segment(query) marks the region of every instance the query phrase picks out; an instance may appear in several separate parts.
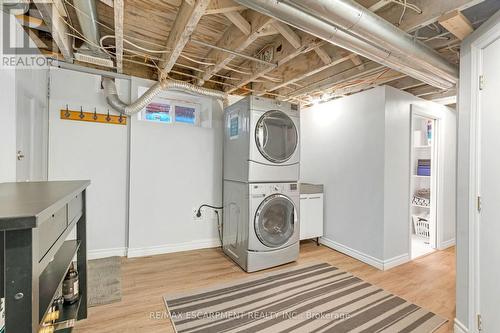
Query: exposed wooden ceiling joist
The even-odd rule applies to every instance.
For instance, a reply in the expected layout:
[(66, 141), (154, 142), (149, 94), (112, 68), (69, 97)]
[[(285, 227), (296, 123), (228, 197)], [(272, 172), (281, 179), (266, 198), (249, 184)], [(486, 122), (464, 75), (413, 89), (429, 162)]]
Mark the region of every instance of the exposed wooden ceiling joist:
[(377, 73), (382, 73), (383, 71), (388, 69), (381, 65), (373, 62), (366, 63), (366, 68), (362, 73), (355, 67), (351, 67), (345, 70), (338, 70), (338, 73), (330, 76), (322, 80), (318, 81), (313, 84), (305, 86), (294, 91), (289, 94), (290, 97), (297, 97), (310, 94), (315, 92), (320, 91), (326, 90), (337, 84), (371, 75)]
[[(235, 51), (236, 52), (242, 52), (259, 37), (266, 27), (274, 21), (272, 18), (253, 11), (248, 11), (246, 17), (252, 28), (252, 32), (248, 35), (243, 34), (240, 30), (233, 26), (227, 29), (217, 44), (217, 46)], [(198, 84), (202, 85), (206, 81), (210, 79), (215, 74), (228, 65), (236, 56), (213, 48), (204, 58), (214, 60), (215, 64), (214, 65), (205, 67), (205, 72), (200, 77)]]
[(58, 7), (53, 5), (52, 3), (49, 3), (45, 0), (33, 0), (37, 8), (40, 12), (46, 25), (51, 30), (53, 38), (57, 46), (67, 62), (73, 63), (73, 58), (72, 43), (68, 34), (68, 28), (64, 20), (64, 18), (60, 13)]
[[(283, 35), (279, 35), (273, 42), (273, 44), (269, 46), (272, 50), (273, 54), (273, 60), (276, 64), (276, 68), (284, 65), (291, 60), (300, 55), (316, 49), (324, 43), (317, 38), (300, 31), (298, 33), (298, 38), (302, 41), (302, 45), (298, 48), (296, 48), (291, 44), (287, 40)], [(263, 67), (251, 62), (244, 62), (241, 66), (252, 68), (253, 74), (250, 76), (243, 75), (239, 73), (231, 73), (231, 78), (238, 78), (239, 80), (234, 86), (226, 90), (226, 91), (230, 93), (267, 74), (276, 69), (275, 68), (270, 66)]]
[[(322, 60), (314, 53), (311, 52), (304, 55), (300, 58), (303, 62), (302, 66), (297, 67), (298, 63), (288, 64), (290, 68), (284, 72), (284, 82), (277, 84), (273, 84), (268, 86), (264, 85), (265, 89), (258, 88), (259, 90), (274, 91), (312, 76), (326, 69), (331, 68), (341, 63), (351, 59), (351, 55), (349, 54), (338, 52), (329, 64), (324, 64)], [(309, 65), (315, 65), (310, 67)]]
[[(412, 0), (412, 3), (422, 10), (421, 14), (407, 10), (403, 20), (399, 28), (405, 31), (409, 32), (436, 22), (443, 15), (452, 11), (458, 10), (461, 11), (484, 1), (485, 0), (438, 0), (440, 1), (432, 0)], [(397, 23), (401, 14), (401, 6), (391, 6), (377, 12), (381, 17), (393, 23)]]
[(233, 11), (229, 12), (225, 12), (224, 15), (225, 16), (240, 30), (243, 34), (248, 35), (251, 33), (251, 27), (250, 23), (238, 12), (236, 11)]
[(114, 0), (114, 24), (115, 42), (116, 64), (117, 72), (122, 74), (123, 70), (123, 46), (124, 38), (123, 34), (124, 14), (124, 0)]
[(195, 0), (192, 6), (188, 2), (184, 1), (180, 7), (172, 28), (169, 34), (166, 46), (166, 50), (170, 52), (162, 56), (162, 61), (160, 65), (164, 73), (168, 73), (171, 70), (195, 29), (211, 0)]
[(330, 64), (332, 62), (332, 58), (330, 56), (321, 45), (314, 49), (315, 52), (318, 56), (323, 62), (326, 66), (326, 64)]
[(292, 30), (292, 28), (288, 26), (288, 25), (284, 23), (279, 21), (276, 21), (271, 24), (276, 28), (276, 29), (293, 47), (297, 49), (297, 48), (301, 47), (302, 44), (300, 36)]
[(212, 0), (206, 10), (205, 14), (209, 15), (210, 14), (219, 14), (232, 12), (245, 10), (247, 8), (237, 3), (232, 0)]
[(364, 68), (363, 62), (360, 57), (360, 56), (354, 53), (352, 53), (350, 58), (353, 64), (356, 65), (359, 70), (363, 70)]
[(438, 22), (446, 29), (460, 40), (464, 40), (468, 36), (474, 31), (474, 29), (470, 21), (459, 11), (453, 11), (447, 14), (446, 14), (439, 18)]
[(375, 12), (382, 9), (384, 7), (391, 3), (391, 0), (380, 0), (374, 4), (368, 8), (370, 9), (368, 10)]

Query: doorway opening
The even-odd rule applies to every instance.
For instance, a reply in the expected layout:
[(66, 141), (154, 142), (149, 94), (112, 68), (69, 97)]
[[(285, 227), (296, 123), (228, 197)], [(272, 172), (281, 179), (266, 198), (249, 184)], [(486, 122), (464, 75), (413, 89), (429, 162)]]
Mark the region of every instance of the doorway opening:
[(413, 108), (411, 122), (411, 160), (410, 173), (411, 175), (410, 186), (410, 257), (412, 260), (436, 251), (437, 247), (437, 167), (437, 124), (437, 120), (414, 109)]

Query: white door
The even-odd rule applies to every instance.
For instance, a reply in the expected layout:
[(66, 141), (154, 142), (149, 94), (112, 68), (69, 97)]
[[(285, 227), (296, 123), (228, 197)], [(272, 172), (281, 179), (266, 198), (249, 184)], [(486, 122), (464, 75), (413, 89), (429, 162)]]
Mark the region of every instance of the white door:
[(500, 95), (500, 39), (498, 39), (483, 50), (483, 69), (485, 76), (485, 83), (484, 88), (481, 92), (481, 106), (479, 114), (479, 192), (481, 198), (481, 210), (478, 221), (478, 235), (479, 299), (478, 310), (481, 315), (483, 332), (500, 332), (500, 318), (499, 314), (500, 300), (500, 289), (499, 285), (500, 277), (500, 145)]
[(34, 121), (33, 116), (34, 100), (30, 98), (28, 99), (18, 100), (18, 104), (16, 118), (16, 150), (17, 156), (16, 173), (17, 181), (27, 181), (31, 180), (33, 167), (32, 159), (33, 137), (32, 132)]
[(47, 108), (43, 101), (37, 101), (36, 98), (26, 97), (17, 99), (16, 128), (16, 155), (17, 160), (16, 171), (16, 178), (18, 182), (31, 181), (41, 181), (47, 179), (47, 143), (48, 117)]

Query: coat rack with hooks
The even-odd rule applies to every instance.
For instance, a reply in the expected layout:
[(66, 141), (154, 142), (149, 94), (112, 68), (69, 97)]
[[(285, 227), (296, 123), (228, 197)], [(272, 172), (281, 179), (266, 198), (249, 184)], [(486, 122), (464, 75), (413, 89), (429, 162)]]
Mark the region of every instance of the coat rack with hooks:
[(93, 122), (113, 124), (120, 125), (127, 125), (127, 117), (122, 115), (117, 116), (109, 114), (109, 109), (106, 114), (101, 113), (97, 113), (96, 107), (93, 112), (84, 112), (82, 107), (80, 107), (80, 111), (70, 110), (67, 105), (66, 108), (60, 110), (60, 118), (64, 120), (84, 121), (89, 122)]

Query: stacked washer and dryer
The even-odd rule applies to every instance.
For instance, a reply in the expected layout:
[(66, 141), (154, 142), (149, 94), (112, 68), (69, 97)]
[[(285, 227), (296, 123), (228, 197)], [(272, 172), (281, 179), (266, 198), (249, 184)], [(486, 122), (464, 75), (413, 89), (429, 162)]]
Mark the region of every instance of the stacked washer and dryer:
[(226, 108), (224, 113), (225, 131), (224, 141), (223, 232), (223, 251), (245, 270), (251, 272), (272, 267), (294, 261), (299, 257), (299, 190), (298, 186), (299, 174), (299, 123), (300, 117), (298, 105), (255, 96), (249, 96)]

